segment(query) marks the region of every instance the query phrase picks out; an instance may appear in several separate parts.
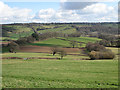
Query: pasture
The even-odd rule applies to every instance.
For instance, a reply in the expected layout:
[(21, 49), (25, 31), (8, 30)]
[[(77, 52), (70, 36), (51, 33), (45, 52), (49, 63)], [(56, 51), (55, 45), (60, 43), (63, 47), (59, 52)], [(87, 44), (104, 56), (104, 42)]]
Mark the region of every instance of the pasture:
[(67, 38), (59, 37), (57, 38), (52, 38), (45, 40), (33, 43), (29, 44), (31, 45), (44, 46), (50, 46), (48, 47), (54, 46), (67, 47), (72, 47), (70, 43), (70, 41), (77, 41), (78, 43), (78, 45), (76, 46), (80, 47), (79, 44), (80, 41), (82, 43), (81, 47), (85, 47), (86, 43), (91, 42), (95, 43), (96, 42), (101, 40), (101, 39), (89, 37), (71, 37)]
[[(117, 58), (109, 60), (82, 60), (85, 59), (89, 59), (89, 56), (79, 55), (79, 53), (65, 56), (62, 60), (56, 59), (48, 59), (51, 58), (57, 58), (61, 57), (57, 53), (54, 57), (50, 52), (48, 53), (31, 53), (23, 52), (19, 52), (17, 53), (3, 53), (2, 56), (5, 57), (20, 57), (24, 59), (3, 59), (2, 62), (2, 69), (3, 67), (2, 74), (3, 78), (2, 85), (3, 88), (117, 88), (118, 86), (118, 62)], [(49, 58), (47, 59), (29, 59), (25, 60), (24, 58), (28, 58), (29, 57), (36, 57)], [(69, 51), (68, 55), (70, 53)]]
[[(36, 59), (23, 60), (17, 59), (3, 59), (2, 62), (2, 68), (3, 68), (2, 72), (3, 80), (2, 87), (5, 88), (117, 88), (118, 84), (117, 82), (118, 80), (118, 61), (116, 60), (97, 60), (93, 61), (87, 60), (76, 60), (79, 58), (83, 58), (83, 56), (69, 56), (71, 55), (67, 56), (62, 60), (56, 60)], [(36, 57), (40, 56), (45, 57), (54, 57), (50, 54), (44, 54), (36, 53), (38, 54), (28, 53), (24, 53), (12, 54), (6, 53), (2, 55), (4, 56), (2, 57), (12, 56), (27, 57), (32, 56)], [(59, 57), (57, 54), (55, 57)]]

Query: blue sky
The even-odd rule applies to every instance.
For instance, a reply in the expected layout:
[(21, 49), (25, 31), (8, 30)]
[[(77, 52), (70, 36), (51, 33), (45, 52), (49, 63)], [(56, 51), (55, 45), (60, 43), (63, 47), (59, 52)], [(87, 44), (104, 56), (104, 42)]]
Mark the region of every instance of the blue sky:
[[(98, 3), (90, 2), (73, 2), (69, 3), (68, 0), (64, 0), (64, 2), (42, 2), (44, 1), (40, 2), (8, 2), (3, 2), (3, 0), (0, 0), (0, 15), (1, 13), (0, 19), (2, 20), (0, 23), (11, 23), (16, 22), (14, 23), (19, 23), (24, 22), (22, 23), (29, 22), (49, 22), (114, 22), (118, 21), (118, 9), (117, 11), (118, 5), (118, 0), (115, 1), (111, 0), (109, 3), (109, 0), (106, 1), (108, 2), (96, 2)], [(95, 0), (91, 0), (93, 1)]]

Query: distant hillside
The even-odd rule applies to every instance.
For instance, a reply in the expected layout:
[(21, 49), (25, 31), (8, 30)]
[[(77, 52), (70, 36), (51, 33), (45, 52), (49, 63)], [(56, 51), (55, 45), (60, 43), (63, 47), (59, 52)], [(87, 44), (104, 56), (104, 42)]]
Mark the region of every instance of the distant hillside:
[(68, 34), (70, 34), (78, 32), (82, 34), (82, 36), (90, 35), (92, 36), (96, 36), (96, 35), (101, 33), (106, 34), (110, 34), (117, 35), (118, 33), (118, 23), (27, 23), (21, 24), (23, 23), (19, 23), (15, 24), (6, 24), (2, 25), (2, 36), (6, 38), (2, 38), (5, 39), (10, 39), (15, 40), (21, 38), (19, 37), (24, 37), (29, 36), (33, 33), (33, 29), (30, 27), (33, 27), (38, 33), (53, 32), (59, 32), (63, 33), (67, 35)]

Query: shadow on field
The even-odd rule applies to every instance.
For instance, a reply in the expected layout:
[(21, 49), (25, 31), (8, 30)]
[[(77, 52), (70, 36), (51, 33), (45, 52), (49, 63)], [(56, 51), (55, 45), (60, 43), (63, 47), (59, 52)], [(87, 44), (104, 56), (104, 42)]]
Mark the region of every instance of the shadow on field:
[(38, 43), (31, 43), (28, 45), (32, 45), (43, 46), (53, 47), (56, 46), (61, 46), (59, 45), (50, 44)]

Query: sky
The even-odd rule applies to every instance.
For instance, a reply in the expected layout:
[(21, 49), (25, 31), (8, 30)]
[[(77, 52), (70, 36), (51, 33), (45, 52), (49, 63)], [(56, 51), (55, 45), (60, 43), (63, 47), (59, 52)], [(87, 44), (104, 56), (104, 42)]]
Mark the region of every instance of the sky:
[(118, 22), (118, 0), (99, 0), (99, 2), (96, 0), (92, 0), (88, 2), (87, 0), (79, 0), (79, 2), (74, 0), (74, 2), (70, 0), (60, 0), (54, 1), (56, 0), (50, 1), (51, 0), (47, 1), (46, 0), (38, 1), (34, 0), (32, 1), (28, 1), (24, 0), (24, 3), (22, 0), (21, 2), (17, 0), (10, 1), (8, 0), (0, 0), (0, 22), (1, 24), (12, 23), (28, 23), (32, 22), (41, 23), (61, 22), (82, 22)]

